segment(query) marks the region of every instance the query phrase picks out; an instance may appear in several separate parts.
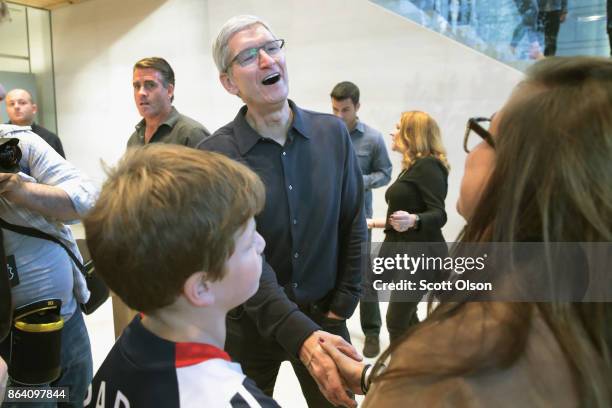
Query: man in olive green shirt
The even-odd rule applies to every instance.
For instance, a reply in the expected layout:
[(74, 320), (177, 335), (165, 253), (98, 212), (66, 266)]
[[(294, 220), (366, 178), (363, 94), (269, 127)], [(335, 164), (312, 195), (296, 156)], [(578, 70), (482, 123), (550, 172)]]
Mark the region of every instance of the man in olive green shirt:
[(134, 99), (138, 110), (143, 119), (136, 125), (136, 129), (128, 141), (128, 147), (160, 142), (165, 143), (177, 144), (194, 147), (202, 140), (210, 135), (209, 131), (200, 123), (178, 112), (173, 106), (175, 80), (172, 68), (164, 59), (156, 57), (143, 58), (134, 65), (133, 74), (133, 81)]
[[(168, 143), (194, 147), (210, 135), (209, 131), (200, 123), (178, 112), (173, 106), (175, 79), (173, 69), (163, 58), (155, 57), (149, 57), (136, 62), (133, 69), (133, 83), (134, 99), (138, 110), (143, 119), (136, 125), (136, 129), (127, 142), (127, 147), (142, 146), (149, 143)], [(125, 305), (119, 297), (112, 295), (115, 336), (118, 337), (126, 326), (130, 323), (136, 313)]]

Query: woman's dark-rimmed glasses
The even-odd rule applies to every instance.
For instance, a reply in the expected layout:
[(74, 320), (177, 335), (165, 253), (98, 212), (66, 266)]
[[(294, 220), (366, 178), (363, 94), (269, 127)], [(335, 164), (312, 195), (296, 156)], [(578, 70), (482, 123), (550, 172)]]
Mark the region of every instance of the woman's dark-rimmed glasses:
[(471, 150), (469, 147), (469, 138), (472, 131), (477, 134), (492, 147), (495, 148), (495, 143), (493, 138), (491, 134), (483, 125), (484, 123), (488, 127), (491, 121), (491, 118), (479, 117), (473, 117), (467, 121), (463, 144), (464, 151), (469, 154)]

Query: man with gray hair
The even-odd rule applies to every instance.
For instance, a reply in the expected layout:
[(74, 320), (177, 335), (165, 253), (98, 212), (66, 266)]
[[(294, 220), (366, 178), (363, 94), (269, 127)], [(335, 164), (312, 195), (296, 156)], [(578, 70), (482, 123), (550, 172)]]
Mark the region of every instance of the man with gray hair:
[(361, 358), (352, 345), (345, 321), (353, 314), (359, 300), (364, 245), (367, 233), (363, 207), (364, 193), (362, 177), (347, 128), (342, 121), (332, 115), (303, 110), (288, 98), (288, 77), (283, 48), (285, 41), (276, 37), (265, 22), (254, 16), (237, 16), (225, 22), (212, 48), (222, 87), (245, 103), (234, 119), (200, 144), (198, 148), (220, 152), (247, 165), (261, 177), (266, 187), (266, 206), (256, 219), (258, 231), (267, 241), (260, 288), (252, 298), (229, 314), (226, 349), (263, 391), (271, 396), (281, 361), (290, 360), (309, 406), (318, 408), (336, 405), (355, 406), (355, 401), (347, 394), (334, 363), (320, 346), (320, 342), (333, 345), (355, 359)]

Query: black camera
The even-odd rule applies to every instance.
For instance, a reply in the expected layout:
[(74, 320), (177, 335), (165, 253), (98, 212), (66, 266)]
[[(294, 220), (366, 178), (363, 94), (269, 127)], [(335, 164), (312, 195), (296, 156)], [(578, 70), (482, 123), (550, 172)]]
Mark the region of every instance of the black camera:
[(20, 140), (16, 138), (11, 138), (5, 141), (0, 139), (0, 172), (7, 173), (18, 173), (20, 170), (19, 166), (19, 162), (22, 156), (22, 152), (18, 145)]

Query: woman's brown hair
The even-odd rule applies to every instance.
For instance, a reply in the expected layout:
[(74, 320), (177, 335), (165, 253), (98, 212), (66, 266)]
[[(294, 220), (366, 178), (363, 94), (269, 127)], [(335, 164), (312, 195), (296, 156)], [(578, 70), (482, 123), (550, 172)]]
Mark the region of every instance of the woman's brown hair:
[[(612, 86), (612, 60), (600, 58), (579, 57), (575, 58), (549, 58), (534, 65), (527, 73), (527, 78), (520, 86), (518, 92), (527, 91), (526, 95), (507, 105), (502, 116), (496, 141), (496, 163), (472, 218), (459, 239), (463, 242), (506, 242), (539, 241), (546, 245), (557, 242), (612, 242)], [(502, 369), (512, 364), (523, 355), (533, 316), (540, 316), (552, 332), (571, 371), (580, 406), (607, 407), (612, 405), (612, 363), (610, 354), (612, 342), (612, 308), (609, 303), (571, 303), (553, 300), (545, 303), (479, 303), (483, 318), (494, 314), (499, 324), (494, 333), (480, 332), (486, 347), (475, 347), (470, 354), (451, 354), (436, 356), (436, 350), (429, 352), (433, 357), (410, 366), (384, 372), (375, 381), (407, 376), (433, 376), (440, 377), (481, 373), (487, 369)], [(385, 351), (379, 361), (385, 361), (404, 342), (409, 342), (413, 335), (458, 316), (464, 316), (474, 305), (469, 300), (458, 303), (441, 303), (424, 322), (408, 331), (402, 340)]]

